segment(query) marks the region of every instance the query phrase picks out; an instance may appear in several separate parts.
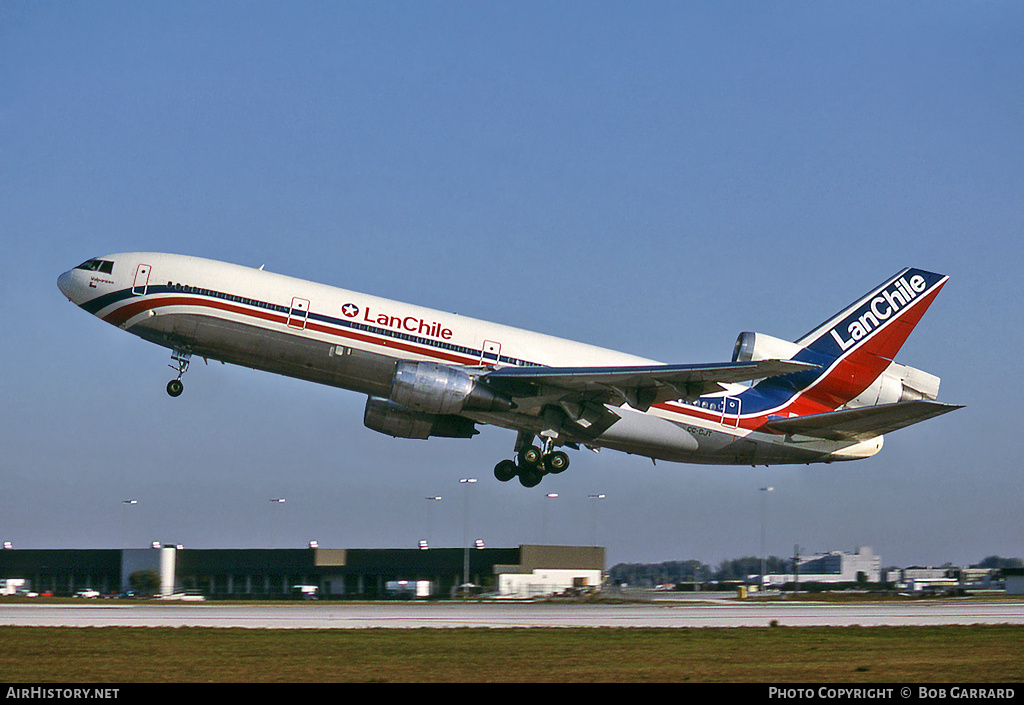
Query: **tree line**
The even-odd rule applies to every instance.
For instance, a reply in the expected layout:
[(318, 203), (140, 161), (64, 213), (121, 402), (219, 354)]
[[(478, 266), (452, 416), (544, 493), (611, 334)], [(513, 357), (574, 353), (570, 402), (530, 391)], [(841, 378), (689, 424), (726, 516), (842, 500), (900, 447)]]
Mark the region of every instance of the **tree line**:
[[(714, 567), (697, 560), (667, 561), (653, 564), (633, 563), (621, 563), (614, 566), (609, 570), (609, 577), (615, 583), (635, 585), (652, 585), (698, 582), (742, 580), (748, 576), (761, 573), (762, 558), (753, 556), (747, 556), (741, 558), (726, 560)], [(785, 574), (793, 572), (793, 559), (771, 556), (765, 559), (765, 573), (770, 574)]]
[[(762, 570), (760, 557), (748, 556), (741, 558), (726, 560), (713, 567), (697, 560), (681, 560), (656, 563), (620, 563), (608, 570), (612, 583), (650, 586), (696, 582), (718, 582), (742, 580), (751, 575), (760, 575)], [(1015, 568), (1024, 567), (1024, 562), (1019, 558), (1008, 558), (992, 555), (979, 562), (975, 567), (992, 569)], [(793, 572), (793, 559), (770, 556), (765, 561), (765, 574), (789, 574)]]

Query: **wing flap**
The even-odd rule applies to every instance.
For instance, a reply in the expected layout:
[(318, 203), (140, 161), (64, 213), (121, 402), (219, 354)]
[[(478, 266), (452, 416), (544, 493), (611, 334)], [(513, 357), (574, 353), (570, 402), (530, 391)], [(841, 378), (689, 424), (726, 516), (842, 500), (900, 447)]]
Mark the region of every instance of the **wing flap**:
[(766, 429), (791, 435), (800, 435), (836, 441), (859, 441), (885, 434), (902, 428), (958, 409), (962, 406), (923, 400), (914, 400), (817, 414), (770, 421), (764, 425)]

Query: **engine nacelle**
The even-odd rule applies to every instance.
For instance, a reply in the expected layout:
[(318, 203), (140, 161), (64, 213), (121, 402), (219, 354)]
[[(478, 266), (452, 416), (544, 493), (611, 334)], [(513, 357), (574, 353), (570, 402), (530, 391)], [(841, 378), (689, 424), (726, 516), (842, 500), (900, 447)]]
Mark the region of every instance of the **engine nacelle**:
[(367, 400), (364, 416), (364, 425), (370, 429), (393, 437), (424, 440), (430, 437), (469, 438), (478, 433), (473, 422), (463, 417), (446, 415), (437, 415), (411, 409), (390, 400), (371, 396)]
[(762, 333), (744, 332), (738, 336), (734, 349), (732, 362), (744, 362), (766, 360), (789, 360), (795, 357), (803, 348), (795, 343), (785, 341)]
[[(867, 389), (844, 405), (844, 409), (892, 403), (911, 400), (933, 400), (937, 398), (940, 380), (938, 377), (914, 368), (892, 362), (886, 369)], [(733, 356), (733, 362), (743, 362), (770, 359), (793, 359), (803, 348), (799, 345), (760, 333), (743, 332), (737, 339)]]
[(849, 408), (894, 403), (902, 401), (921, 400), (936, 400), (940, 383), (939, 377), (917, 369), (893, 362), (866, 390), (845, 405)]
[(409, 409), (437, 415), (457, 414), (464, 410), (489, 411), (507, 411), (514, 407), (511, 400), (478, 383), (469, 373), (462, 369), (430, 362), (399, 362), (392, 383), (390, 399)]

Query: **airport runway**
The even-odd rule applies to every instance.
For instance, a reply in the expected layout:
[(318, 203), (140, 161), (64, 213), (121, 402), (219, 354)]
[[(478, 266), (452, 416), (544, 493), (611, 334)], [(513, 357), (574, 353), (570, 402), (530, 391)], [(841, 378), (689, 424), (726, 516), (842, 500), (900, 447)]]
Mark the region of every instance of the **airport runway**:
[(90, 601), (79, 604), (0, 604), (0, 625), (89, 627), (116, 626), (153, 627), (223, 627), (297, 629), (419, 628), (630, 627), (676, 628), (681, 627), (768, 627), (774, 619), (781, 626), (903, 626), (993, 624), (1024, 624), (1024, 602), (955, 600), (906, 603), (831, 604), (821, 603), (748, 603), (726, 600), (715, 602), (684, 602), (617, 605), (590, 605), (542, 603), (331, 603), (281, 603), (234, 605), (230, 603), (135, 603), (124, 601)]

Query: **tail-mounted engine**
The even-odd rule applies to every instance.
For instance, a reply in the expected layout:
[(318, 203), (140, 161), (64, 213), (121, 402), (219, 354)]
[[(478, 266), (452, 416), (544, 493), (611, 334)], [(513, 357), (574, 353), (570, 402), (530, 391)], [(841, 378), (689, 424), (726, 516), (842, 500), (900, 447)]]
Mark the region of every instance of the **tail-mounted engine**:
[(869, 406), (915, 400), (936, 400), (940, 383), (940, 378), (929, 373), (897, 363), (892, 362), (884, 372), (863, 392), (845, 406), (852, 408), (862, 406)]
[[(888, 366), (872, 383), (869, 387), (845, 404), (844, 409), (913, 400), (936, 400), (940, 381), (939, 377), (923, 371), (890, 361)], [(755, 361), (769, 359), (793, 359), (803, 348), (799, 345), (760, 333), (743, 332), (738, 338), (734, 347), (733, 362)]]
[(743, 362), (778, 359), (783, 360), (789, 360), (799, 353), (803, 348), (797, 344), (779, 339), (762, 333), (744, 332), (739, 335), (734, 348), (732, 362)]

